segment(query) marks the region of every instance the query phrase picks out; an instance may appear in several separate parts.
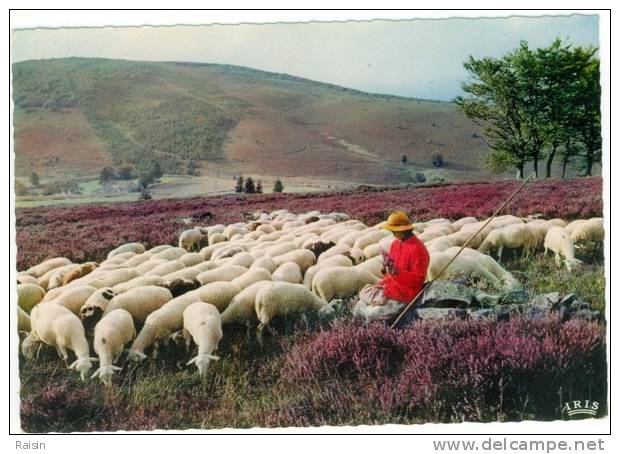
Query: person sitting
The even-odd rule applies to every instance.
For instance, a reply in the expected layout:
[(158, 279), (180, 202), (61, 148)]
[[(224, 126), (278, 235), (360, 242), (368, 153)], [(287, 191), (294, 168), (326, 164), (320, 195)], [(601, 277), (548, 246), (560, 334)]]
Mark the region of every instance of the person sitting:
[(429, 264), (429, 254), (424, 244), (413, 232), (413, 226), (407, 214), (401, 211), (391, 213), (386, 222), (380, 224), (381, 228), (391, 231), (396, 239), (392, 244), (388, 253), (384, 255), (384, 270), (385, 277), (375, 285), (368, 285), (360, 291), (359, 300), (354, 309), (354, 315), (365, 317), (367, 321), (382, 320), (390, 320), (399, 314), (418, 294), (423, 289)]

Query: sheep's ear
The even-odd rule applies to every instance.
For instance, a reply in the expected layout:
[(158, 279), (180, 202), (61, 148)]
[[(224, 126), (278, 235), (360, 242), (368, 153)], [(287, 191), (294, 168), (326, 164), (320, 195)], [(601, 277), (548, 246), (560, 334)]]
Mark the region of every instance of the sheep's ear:
[(196, 357), (198, 356), (194, 357), (188, 361), (186, 365), (190, 365), (195, 363), (198, 357)]
[(220, 357), (215, 355), (207, 355), (207, 358), (213, 360), (220, 360)]

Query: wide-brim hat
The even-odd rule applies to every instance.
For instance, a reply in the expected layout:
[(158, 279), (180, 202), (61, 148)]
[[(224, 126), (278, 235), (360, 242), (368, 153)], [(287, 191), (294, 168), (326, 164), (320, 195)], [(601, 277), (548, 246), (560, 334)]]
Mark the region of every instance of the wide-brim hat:
[(400, 232), (404, 231), (413, 230), (414, 226), (411, 222), (407, 214), (401, 211), (398, 211), (391, 214), (385, 222), (379, 224), (379, 227), (393, 232)]

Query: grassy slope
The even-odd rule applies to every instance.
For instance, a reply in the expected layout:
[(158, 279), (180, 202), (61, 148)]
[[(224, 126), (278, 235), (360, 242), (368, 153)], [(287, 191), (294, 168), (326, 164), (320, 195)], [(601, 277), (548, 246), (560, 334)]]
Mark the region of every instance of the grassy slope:
[[(299, 175), (324, 176), (369, 182), (406, 181), (414, 172), (429, 168), (431, 153), (440, 152), (449, 163), (446, 173), (456, 179), (481, 177), (479, 157), (485, 147), (481, 139), (473, 136), (479, 131), (450, 104), (368, 94), (288, 76), (229, 66), (139, 62), (72, 58), (68, 59), (23, 62), (14, 65), (14, 82), (17, 175), (29, 174), (32, 169), (45, 173), (70, 167), (74, 177), (97, 173), (103, 163), (102, 148), (117, 162), (128, 160), (144, 163), (156, 159), (164, 161), (174, 156), (184, 159), (207, 159), (219, 170), (285, 176)], [(36, 131), (53, 131), (46, 141), (36, 140)], [(400, 166), (398, 161), (401, 154), (408, 154), (410, 165)], [(74, 160), (77, 152), (97, 159)], [(44, 161), (50, 153), (59, 156), (59, 161)], [(68, 114), (90, 124), (75, 122)], [(57, 127), (65, 124), (66, 132)]]

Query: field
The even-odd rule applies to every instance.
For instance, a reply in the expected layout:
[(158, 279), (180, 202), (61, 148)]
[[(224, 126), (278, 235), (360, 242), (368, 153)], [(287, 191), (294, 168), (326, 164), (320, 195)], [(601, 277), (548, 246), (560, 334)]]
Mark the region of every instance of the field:
[[(109, 389), (94, 380), (80, 382), (75, 371), (68, 371), (52, 349), (44, 350), (34, 366), (20, 362), (22, 427), (29, 432), (135, 430), (235, 427), (270, 427), (476, 421), (560, 420), (562, 403), (574, 397), (606, 402), (605, 325), (579, 320), (562, 323), (556, 316), (535, 321), (513, 318), (510, 322), (482, 321), (425, 321), (394, 332), (379, 324), (365, 326), (352, 321), (346, 313), (330, 320), (288, 318), (275, 324), (276, 337), (267, 336), (262, 347), (245, 337), (245, 329), (226, 326), (219, 353), (222, 359), (212, 364), (204, 380), (185, 365), (190, 354), (172, 345), (158, 358), (136, 366), (128, 363)], [(64, 255), (76, 261), (101, 260), (114, 246), (129, 241), (142, 241), (148, 246), (166, 243), (174, 244), (180, 230), (188, 227), (182, 219), (193, 218), (188, 224), (204, 225), (240, 221), (244, 212), (284, 208), (297, 212), (319, 209), (323, 212), (342, 211), (369, 224), (383, 220), (392, 209), (405, 209), (416, 221), (438, 217), (487, 216), (520, 184), (516, 181), (325, 193), (214, 197), (51, 208), (22, 208), (17, 210), (18, 271), (51, 256)], [(552, 258), (537, 254), (533, 259), (510, 259), (506, 265), (532, 294), (557, 291), (563, 294), (574, 292), (598, 310), (604, 310), (605, 279), (601, 254), (579, 254), (585, 264), (578, 274), (556, 268)], [(562, 181), (550, 180), (534, 182), (506, 209), (506, 213), (572, 219), (602, 215), (601, 178)], [(599, 418), (608, 411), (603, 403)]]

